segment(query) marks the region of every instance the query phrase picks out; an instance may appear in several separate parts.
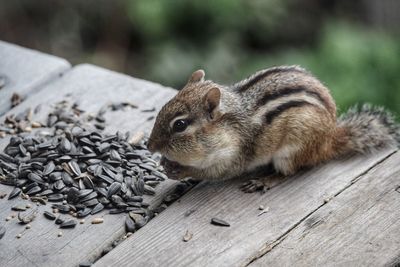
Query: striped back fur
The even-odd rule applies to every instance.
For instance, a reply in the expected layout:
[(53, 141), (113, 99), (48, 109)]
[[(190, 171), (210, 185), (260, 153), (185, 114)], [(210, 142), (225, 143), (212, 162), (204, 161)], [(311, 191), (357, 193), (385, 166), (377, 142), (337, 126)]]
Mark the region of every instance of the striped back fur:
[(245, 104), (246, 102), (245, 111), (250, 114), (254, 123), (265, 124), (270, 124), (278, 117), (286, 111), (295, 108), (305, 106), (314, 106), (326, 111), (331, 115), (332, 119), (336, 119), (336, 108), (333, 100), (327, 88), (318, 80), (305, 70), (297, 66), (284, 66), (280, 67), (276, 67), (260, 71), (246, 79), (234, 85), (232, 90), (238, 94)]

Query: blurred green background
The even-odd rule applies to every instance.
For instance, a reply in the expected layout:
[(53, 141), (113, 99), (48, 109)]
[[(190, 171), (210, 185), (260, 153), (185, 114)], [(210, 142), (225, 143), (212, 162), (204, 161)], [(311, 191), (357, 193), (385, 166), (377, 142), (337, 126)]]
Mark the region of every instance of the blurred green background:
[(298, 64), (310, 70), (330, 88), (338, 104), (339, 110), (343, 110), (356, 103), (369, 102), (386, 106), (400, 115), (400, 0), (329, 0), (325, 1), (309, 0), (218, 0), (211, 1), (165, 0), (88, 0), (82, 1), (0, 0), (0, 39), (62, 57), (75, 64), (88, 62), (144, 79), (150, 80), (179, 89), (184, 85), (191, 72), (199, 68), (205, 69), (207, 78), (223, 83), (232, 83), (246, 77), (260, 69), (283, 64)]

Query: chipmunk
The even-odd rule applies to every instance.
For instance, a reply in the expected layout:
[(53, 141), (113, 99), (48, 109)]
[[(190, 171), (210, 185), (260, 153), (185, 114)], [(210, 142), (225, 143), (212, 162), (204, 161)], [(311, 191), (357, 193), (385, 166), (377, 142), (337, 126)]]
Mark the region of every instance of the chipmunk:
[(252, 179), (243, 185), (242, 191), (250, 192), (271, 187), (283, 176), (292, 175), (304, 167), (311, 167), (328, 160), (356, 153), (363, 154), (386, 148), (397, 148), (400, 142), (400, 131), (391, 114), (383, 109), (365, 105), (360, 108), (353, 108), (337, 119), (335, 103), (328, 89), (316, 78), (306, 70), (297, 66), (280, 66), (259, 71), (250, 77), (230, 86), (221, 85), (209, 80), (204, 80), (205, 73), (202, 69), (194, 72), (182, 90), (162, 107), (157, 117), (147, 145), (151, 152), (160, 152), (163, 156), (162, 163), (170, 178), (180, 180), (186, 177), (203, 180), (222, 180), (241, 176), (268, 164), (272, 164), (277, 174), (275, 178)]

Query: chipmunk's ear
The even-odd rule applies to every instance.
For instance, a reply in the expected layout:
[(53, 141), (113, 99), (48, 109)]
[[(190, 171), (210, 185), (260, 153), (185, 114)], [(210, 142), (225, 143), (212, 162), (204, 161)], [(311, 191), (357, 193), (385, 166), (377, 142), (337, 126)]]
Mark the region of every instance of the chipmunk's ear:
[(196, 71), (192, 73), (192, 74), (188, 82), (191, 83), (195, 83), (204, 81), (204, 78), (205, 74), (204, 70), (200, 69)]
[(208, 114), (209, 118), (212, 120), (218, 118), (221, 114), (219, 109), (221, 94), (220, 89), (216, 87), (211, 88), (204, 97), (204, 104), (205, 110)]

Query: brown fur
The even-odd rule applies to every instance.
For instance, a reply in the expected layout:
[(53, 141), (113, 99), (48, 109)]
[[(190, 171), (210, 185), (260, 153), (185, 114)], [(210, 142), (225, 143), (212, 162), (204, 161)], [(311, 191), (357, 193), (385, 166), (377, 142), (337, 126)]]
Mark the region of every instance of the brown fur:
[[(304, 69), (292, 66), (267, 69), (231, 86), (223, 86), (210, 81), (204, 81), (204, 71), (200, 70), (193, 73), (185, 87), (161, 109), (150, 137), (148, 146), (151, 151), (159, 151), (165, 156), (164, 165), (171, 178), (180, 179), (190, 176), (197, 179), (218, 180), (232, 178), (271, 162), (277, 171), (285, 175), (290, 175), (305, 167), (313, 166), (330, 159), (353, 153), (365, 153), (378, 149), (398, 146), (399, 134), (398, 127), (393, 121), (390, 115), (382, 110), (365, 107), (359, 112), (352, 110), (346, 116), (336, 119), (336, 106), (327, 88), (319, 81)], [(182, 132), (174, 132), (170, 125), (178, 118), (182, 118), (190, 122), (188, 128)]]

